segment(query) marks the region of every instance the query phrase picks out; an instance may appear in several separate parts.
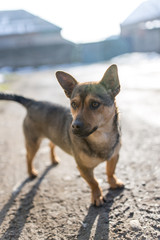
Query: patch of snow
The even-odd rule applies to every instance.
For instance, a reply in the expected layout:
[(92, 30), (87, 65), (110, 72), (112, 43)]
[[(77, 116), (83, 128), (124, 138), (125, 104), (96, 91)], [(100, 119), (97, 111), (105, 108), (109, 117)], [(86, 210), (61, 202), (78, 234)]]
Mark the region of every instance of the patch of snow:
[(0, 83), (4, 82), (4, 78), (3, 74), (0, 74)]

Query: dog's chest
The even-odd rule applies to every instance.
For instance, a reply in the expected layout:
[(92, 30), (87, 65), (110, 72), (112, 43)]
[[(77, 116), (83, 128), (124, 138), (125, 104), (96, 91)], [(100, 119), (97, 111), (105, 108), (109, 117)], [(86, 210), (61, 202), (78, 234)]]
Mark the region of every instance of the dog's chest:
[(93, 168), (95, 167), (102, 162), (108, 160), (114, 156), (118, 154), (120, 147), (120, 137), (119, 133), (117, 133), (109, 137), (105, 137), (100, 140), (102, 141), (94, 141), (91, 143), (92, 142), (87, 142), (87, 140), (85, 140), (85, 144), (79, 155), (80, 157), (81, 163), (86, 167)]
[(80, 153), (80, 160), (82, 165), (88, 168), (94, 168), (99, 164), (104, 161), (106, 160), (97, 157), (93, 157), (88, 155), (82, 151)]

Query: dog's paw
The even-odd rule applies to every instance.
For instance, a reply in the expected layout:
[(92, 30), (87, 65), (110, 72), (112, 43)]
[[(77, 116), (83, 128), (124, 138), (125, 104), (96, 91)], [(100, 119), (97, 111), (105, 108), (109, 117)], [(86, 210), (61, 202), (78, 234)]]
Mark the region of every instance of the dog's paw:
[(98, 189), (97, 191), (92, 192), (91, 201), (93, 205), (98, 207), (103, 205), (105, 201), (105, 196), (104, 198), (101, 190), (102, 189)]
[(114, 176), (113, 177), (109, 177), (108, 179), (108, 183), (109, 183), (111, 188), (113, 189), (120, 188), (124, 188), (124, 183), (119, 179)]
[(51, 160), (53, 165), (56, 165), (60, 163), (60, 159), (57, 157), (52, 157)]
[(105, 197), (101, 196), (99, 197), (95, 198), (97, 199), (92, 199), (92, 204), (95, 206), (99, 207), (103, 205), (106, 201)]
[(32, 170), (29, 174), (31, 179), (33, 179), (37, 177), (38, 175), (38, 171), (34, 169), (32, 169)]

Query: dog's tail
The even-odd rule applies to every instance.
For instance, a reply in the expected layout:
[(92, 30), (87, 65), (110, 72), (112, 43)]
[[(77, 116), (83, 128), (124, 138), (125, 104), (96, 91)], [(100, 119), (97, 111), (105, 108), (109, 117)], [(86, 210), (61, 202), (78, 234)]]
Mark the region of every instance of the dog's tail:
[(27, 108), (32, 104), (34, 100), (27, 98), (24, 97), (19, 95), (13, 94), (9, 94), (0, 92), (0, 100), (8, 100), (17, 102), (21, 104), (25, 107)]

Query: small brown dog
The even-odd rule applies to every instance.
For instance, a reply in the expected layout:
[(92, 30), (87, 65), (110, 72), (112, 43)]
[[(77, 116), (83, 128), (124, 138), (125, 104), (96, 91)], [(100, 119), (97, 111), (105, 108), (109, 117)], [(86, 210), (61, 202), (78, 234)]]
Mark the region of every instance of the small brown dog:
[(52, 164), (58, 163), (54, 153), (54, 147), (57, 145), (66, 152), (74, 156), (81, 175), (87, 182), (91, 189), (92, 195), (92, 203), (97, 206), (102, 205), (105, 200), (103, 197), (102, 191), (97, 181), (94, 176), (93, 171), (96, 166), (102, 162), (106, 161), (106, 171), (111, 188), (116, 188), (123, 187), (123, 184), (114, 174), (119, 155), (120, 145), (120, 133), (117, 108), (115, 101), (115, 96), (120, 92), (120, 87), (116, 65), (111, 65), (105, 73), (101, 81), (97, 82), (92, 82), (80, 84), (73, 77), (67, 73), (59, 71), (55, 74), (66, 95), (70, 98), (71, 106), (71, 110), (61, 106), (46, 102), (36, 101), (32, 99), (25, 98), (21, 96), (8, 94), (0, 93), (0, 100), (12, 100), (21, 103), (27, 110), (27, 114), (24, 120), (23, 126), (27, 153), (27, 160), (28, 172), (31, 177), (37, 176), (37, 173), (32, 164), (34, 157), (40, 145), (41, 140), (44, 138), (50, 139), (51, 154)]

